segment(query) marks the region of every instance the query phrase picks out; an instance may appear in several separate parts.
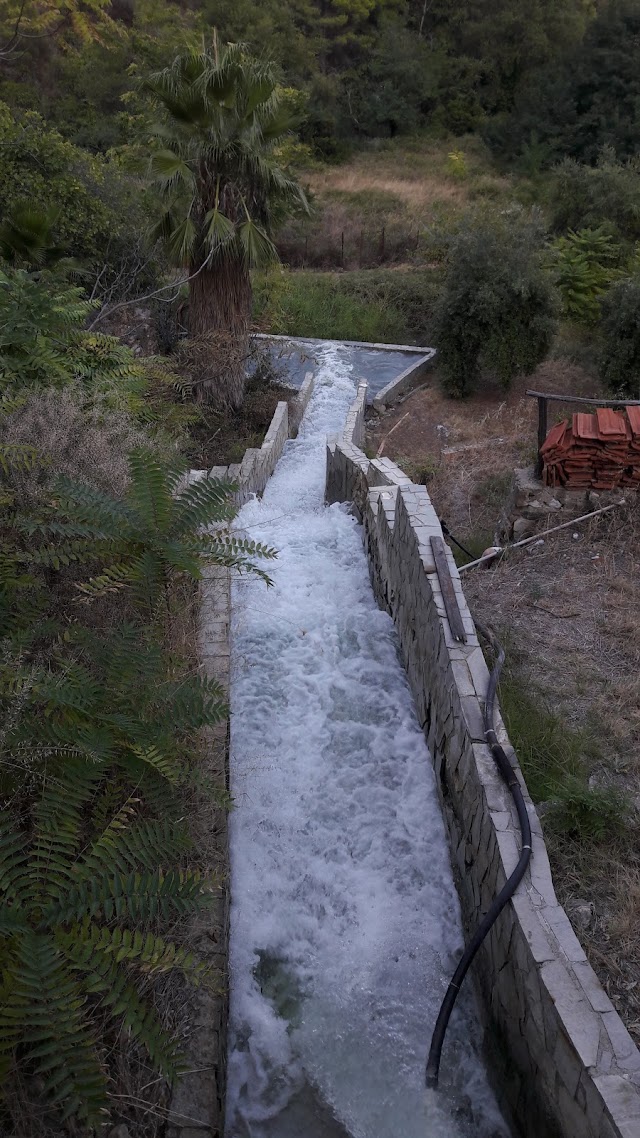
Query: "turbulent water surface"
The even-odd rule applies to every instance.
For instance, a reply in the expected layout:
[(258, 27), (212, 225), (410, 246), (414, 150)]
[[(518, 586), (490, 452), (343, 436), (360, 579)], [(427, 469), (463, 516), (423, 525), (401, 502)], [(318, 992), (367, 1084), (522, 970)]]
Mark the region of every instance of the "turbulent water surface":
[(507, 1134), (473, 1045), (481, 1036), (469, 995), (454, 1020), (444, 1056), (442, 1091), (424, 1092), (425, 1054), (438, 1007), (462, 943), (459, 910), (429, 755), (415, 715), (390, 618), (375, 606), (358, 527), (344, 506), (323, 507), (326, 435), (339, 429), (355, 392), (350, 366), (334, 347), (325, 347), (316, 369), (316, 389), (298, 439), (289, 443), (264, 496), (244, 506), (237, 523), (248, 535), (280, 549), (271, 571), (275, 588), (245, 578), (234, 585), (231, 772), (236, 809), (231, 814), (232, 909), (231, 918), (231, 1026), (226, 1138), (503, 1138)]
[[(330, 348), (334, 362), (342, 369), (348, 368), (356, 379), (366, 377), (368, 384), (368, 398), (371, 402), (375, 395), (408, 368), (416, 365), (421, 356), (417, 353), (393, 349), (374, 349), (353, 344), (344, 344), (333, 342)], [(272, 341), (271, 352), (277, 370), (287, 382), (296, 387), (301, 385), (307, 373), (322, 368), (328, 349), (314, 342), (291, 338), (291, 341)]]

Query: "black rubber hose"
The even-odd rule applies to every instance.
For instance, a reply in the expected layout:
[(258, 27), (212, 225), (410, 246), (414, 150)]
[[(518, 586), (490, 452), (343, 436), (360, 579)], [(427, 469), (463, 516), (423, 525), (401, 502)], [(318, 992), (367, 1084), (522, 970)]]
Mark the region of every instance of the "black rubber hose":
[(445, 522), (440, 519), (440, 522), (444, 535), (448, 537), (464, 554), (469, 557), (472, 561), (476, 559), (476, 556), (468, 550), (452, 535)]
[(523, 877), (531, 857), (532, 845), (530, 821), (521, 788), (514, 770), (505, 752), (498, 742), (494, 726), (494, 710), (497, 685), (505, 657), (504, 650), (486, 630), (477, 625), (479, 631), (497, 651), (497, 658), (490, 676), (484, 707), (484, 732), (495, 762), (513, 797), (519, 820), (522, 838), (521, 853), (516, 867), (486, 913), (462, 956), (444, 997), (433, 1032), (426, 1069), (426, 1086), (435, 1089), (438, 1084), (441, 1053), (450, 1017), (459, 991), (465, 976), (480, 946), (502, 910), (513, 895)]

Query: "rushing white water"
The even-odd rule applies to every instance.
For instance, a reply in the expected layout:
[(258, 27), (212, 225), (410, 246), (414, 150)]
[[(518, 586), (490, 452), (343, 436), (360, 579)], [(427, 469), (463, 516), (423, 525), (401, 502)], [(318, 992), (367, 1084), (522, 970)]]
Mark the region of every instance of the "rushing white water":
[(430, 760), (399, 659), (392, 621), (375, 606), (358, 527), (344, 506), (323, 507), (326, 435), (339, 429), (355, 392), (348, 365), (328, 346), (317, 373), (315, 392), (298, 439), (289, 443), (264, 496), (244, 507), (237, 522), (251, 537), (279, 548), (279, 559), (268, 566), (276, 587), (246, 578), (234, 585), (231, 762), (232, 792), (237, 805), (230, 818), (232, 879), (231, 946), (231, 1027), (226, 1138), (486, 1138), (507, 1134), (472, 1042), (481, 1036), (469, 993), (454, 1017), (443, 1060), (441, 1092), (424, 1091), (424, 1063), (437, 1010), (462, 943), (459, 910)]

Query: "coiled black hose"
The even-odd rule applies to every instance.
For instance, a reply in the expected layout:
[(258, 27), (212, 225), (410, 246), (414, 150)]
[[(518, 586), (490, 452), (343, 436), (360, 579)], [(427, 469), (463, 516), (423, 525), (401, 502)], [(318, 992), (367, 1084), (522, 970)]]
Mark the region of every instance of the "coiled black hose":
[(438, 1085), (441, 1054), (448, 1023), (459, 991), (465, 976), (481, 944), (502, 910), (513, 895), (523, 877), (531, 857), (532, 845), (530, 821), (521, 788), (514, 770), (505, 752), (498, 742), (494, 726), (494, 711), (497, 686), (505, 657), (504, 651), (495, 638), (476, 622), (477, 629), (498, 653), (490, 676), (484, 707), (484, 732), (495, 762), (513, 797), (519, 820), (522, 838), (521, 854), (514, 870), (482, 920), (461, 958), (444, 997), (433, 1032), (426, 1069), (426, 1086), (434, 1089)]

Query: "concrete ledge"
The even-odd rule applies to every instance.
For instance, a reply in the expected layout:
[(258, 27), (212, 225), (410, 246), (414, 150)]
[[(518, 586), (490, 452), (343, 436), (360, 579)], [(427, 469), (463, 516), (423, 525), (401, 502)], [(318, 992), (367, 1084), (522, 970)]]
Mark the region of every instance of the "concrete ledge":
[(368, 342), (349, 340), (341, 340), (321, 339), (310, 337), (298, 337), (290, 335), (280, 335), (264, 333), (254, 333), (253, 337), (257, 339), (280, 342), (298, 343), (324, 345), (328, 343), (333, 344), (374, 349), (378, 350), (397, 351), (405, 353), (415, 353), (420, 356), (424, 355), (426, 350), (423, 346), (393, 344), (374, 342)]
[[(433, 758), (466, 927), (473, 931), (519, 858), (519, 828), (515, 809), (483, 738), (482, 711), (489, 675), (451, 553), (447, 557), (468, 640), (462, 645), (451, 636), (430, 546), (430, 536), (443, 533), (425, 487), (413, 484), (389, 459), (370, 461), (358, 446), (360, 415), (367, 394), (359, 389), (342, 435), (328, 441), (326, 501), (351, 501), (361, 519), (373, 587), (380, 605), (392, 615), (420, 721)], [(523, 1138), (640, 1138), (640, 1054), (592, 969), (555, 893), (541, 827), (501, 719), (497, 733), (522, 782), (532, 825), (534, 850), (531, 865), (512, 902), (504, 909), (477, 958), (475, 973), (489, 1021), (486, 1040), (505, 1105)]]
[(436, 354), (436, 349), (423, 350), (424, 355), (377, 393), (372, 402), (375, 411), (381, 412), (414, 384), (431, 370)]

